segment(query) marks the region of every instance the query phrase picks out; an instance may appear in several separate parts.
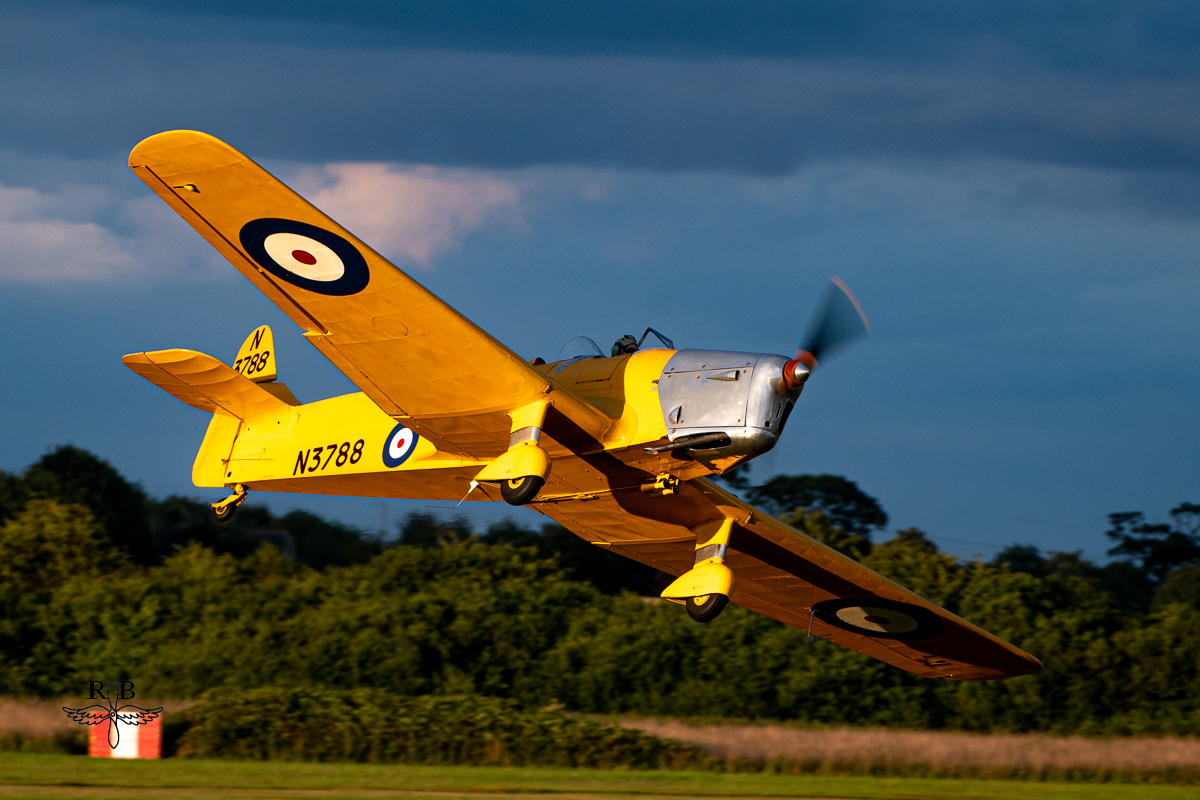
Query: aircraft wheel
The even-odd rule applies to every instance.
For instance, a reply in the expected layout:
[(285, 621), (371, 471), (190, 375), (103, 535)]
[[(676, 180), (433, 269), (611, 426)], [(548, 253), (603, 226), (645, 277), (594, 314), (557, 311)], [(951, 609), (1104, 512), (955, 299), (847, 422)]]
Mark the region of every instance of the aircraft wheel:
[(716, 618), (730, 601), (727, 595), (714, 593), (709, 595), (687, 598), (685, 603), (688, 614), (696, 622), (706, 623)]
[(538, 476), (527, 476), (520, 478), (501, 482), (501, 493), (504, 500), (511, 505), (518, 506), (524, 505), (532, 501), (544, 485), (544, 479)]
[(238, 507), (236, 504), (232, 504), (222, 509), (213, 508), (213, 514), (216, 521), (222, 523), (227, 522), (232, 519)]

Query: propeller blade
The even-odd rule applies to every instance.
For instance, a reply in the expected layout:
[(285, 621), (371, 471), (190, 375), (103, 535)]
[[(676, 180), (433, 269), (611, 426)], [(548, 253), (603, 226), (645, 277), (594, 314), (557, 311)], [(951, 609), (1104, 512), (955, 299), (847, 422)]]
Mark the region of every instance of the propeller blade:
[(871, 331), (869, 320), (857, 299), (841, 279), (834, 276), (824, 295), (801, 346), (794, 357), (812, 369), (822, 359), (827, 359), (832, 353), (848, 344), (855, 339)]

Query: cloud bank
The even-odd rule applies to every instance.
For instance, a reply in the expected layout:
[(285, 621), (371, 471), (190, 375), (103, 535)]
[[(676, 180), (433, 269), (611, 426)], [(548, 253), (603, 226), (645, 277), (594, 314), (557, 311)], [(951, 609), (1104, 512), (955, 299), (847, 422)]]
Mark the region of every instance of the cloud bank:
[(303, 170), (295, 181), (295, 187), (313, 203), (384, 255), (429, 268), (437, 255), (454, 249), (466, 235), (494, 221), (512, 226), (520, 224), (520, 190), (516, 184), (487, 175), (460, 170), (441, 170), (427, 166), (403, 167), (379, 163), (339, 163)]
[(114, 279), (141, 270), (132, 254), (129, 242), (95, 221), (70, 219), (69, 198), (23, 187), (13, 187), (0, 184), (0, 282), (38, 284)]
[[(652, 4), (623, 23), (611, 4), (589, 30), (586, 9), (554, 19), (529, 4), (515, 4), (505, 23), (480, 4), (358, 4), (336, 7), (261, 2), (252, 4), (158, 5), (141, 15), (110, 5), (0, 6), (0, 92), (6, 99), (0, 138), (25, 152), (76, 157), (117, 157), (149, 133), (176, 127), (205, 129), (262, 158), (318, 163), (330, 161), (416, 163), (492, 168), (544, 165), (783, 175), (815, 161), (843, 158), (987, 158), (1142, 171), (1180, 170), (1200, 175), (1200, 49), (1181, 34), (1195, 27), (1194, 14), (1181, 14), (1174, 29), (1154, 4), (1135, 11), (1108, 4), (995, 7), (972, 3), (874, 4), (849, 12), (824, 4), (747, 3), (735, 14), (725, 3), (698, 3), (693, 17), (671, 16), (669, 3)], [(760, 37), (780, 46), (753, 46)]]
[[(35, 187), (0, 184), (0, 283), (44, 286), (96, 282), (210, 280), (233, 274), (226, 263), (157, 198), (123, 185), (128, 180), (122, 168), (114, 165), (109, 183)], [(430, 269), (439, 255), (454, 251), (470, 233), (493, 228), (508, 232), (521, 230), (524, 223), (520, 185), (484, 172), (372, 163), (342, 163), (302, 167), (287, 181), (319, 207), (380, 252), (401, 264)]]

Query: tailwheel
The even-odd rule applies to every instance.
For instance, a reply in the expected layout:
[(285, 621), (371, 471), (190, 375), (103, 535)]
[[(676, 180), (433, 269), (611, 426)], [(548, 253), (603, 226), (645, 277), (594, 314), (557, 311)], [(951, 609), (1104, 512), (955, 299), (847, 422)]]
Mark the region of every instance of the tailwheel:
[(511, 505), (518, 506), (525, 505), (532, 501), (544, 485), (545, 481), (541, 476), (527, 476), (519, 478), (501, 481), (501, 494), (504, 500)]
[(716, 618), (729, 602), (729, 596), (722, 594), (715, 593), (708, 595), (687, 598), (685, 604), (689, 616), (696, 622), (706, 623)]
[(242, 504), (248, 495), (247, 489), (242, 484), (236, 484), (234, 487), (235, 494), (220, 501), (211, 504), (212, 511), (214, 516), (217, 521), (223, 523), (229, 521), (233, 516), (238, 507)]

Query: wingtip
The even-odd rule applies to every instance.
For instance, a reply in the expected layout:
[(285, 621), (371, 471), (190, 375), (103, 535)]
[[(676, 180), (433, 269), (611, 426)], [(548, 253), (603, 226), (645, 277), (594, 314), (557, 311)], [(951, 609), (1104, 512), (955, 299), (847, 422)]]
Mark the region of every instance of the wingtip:
[(179, 162), (181, 152), (187, 149), (199, 147), (206, 150), (220, 152), (225, 156), (224, 160), (230, 163), (246, 159), (244, 155), (227, 143), (217, 137), (201, 131), (180, 129), (161, 132), (147, 137), (134, 146), (129, 155), (128, 163), (130, 168), (143, 167), (153, 167), (158, 164)]

